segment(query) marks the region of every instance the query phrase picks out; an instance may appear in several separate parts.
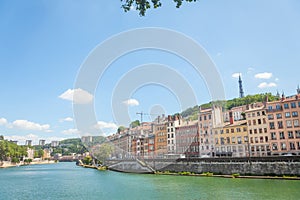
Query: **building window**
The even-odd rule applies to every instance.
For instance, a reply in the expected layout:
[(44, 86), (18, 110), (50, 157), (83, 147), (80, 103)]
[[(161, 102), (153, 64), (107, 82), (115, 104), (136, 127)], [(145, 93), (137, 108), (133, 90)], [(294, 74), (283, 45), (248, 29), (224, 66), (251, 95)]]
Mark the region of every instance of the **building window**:
[(257, 129), (254, 129), (254, 133), (257, 134)]
[(265, 142), (263, 141), (263, 137), (260, 137), (260, 143), (261, 143)]
[(232, 137), (232, 143), (235, 143), (235, 137)]
[(244, 142), (248, 142), (248, 136), (244, 136)]
[(274, 150), (278, 150), (278, 148), (277, 143), (273, 143), (272, 146), (273, 151)]
[(249, 133), (252, 134), (252, 129), (251, 130), (250, 128)]
[(232, 133), (234, 133), (234, 129), (232, 127), (231, 132)]
[(202, 117), (200, 115), (199, 120), (200, 121), (202, 121)]
[(281, 119), (282, 118), (282, 114), (281, 113), (277, 113), (276, 116), (277, 119)]
[(298, 103), (298, 107), (300, 107), (300, 100)]
[(219, 138), (221, 139), (221, 145), (224, 145), (225, 142), (223, 137)]
[(224, 131), (222, 130), (220, 130), (220, 134), (223, 134)]
[(296, 130), (295, 132), (296, 138), (300, 138), (300, 130)]
[(300, 142), (297, 142), (297, 147), (299, 151), (300, 149)]
[(242, 140), (241, 137), (237, 137), (237, 140), (238, 144), (242, 144)]
[(293, 139), (294, 138), (293, 131), (288, 131), (288, 137), (289, 139)]
[(243, 131), (246, 132), (247, 131), (247, 127), (243, 127)]
[(268, 117), (269, 120), (275, 119), (274, 118), (273, 114), (269, 114)]
[(219, 142), (218, 138), (215, 138), (215, 144), (218, 144)]
[(284, 132), (279, 132), (280, 139), (285, 139)]
[(276, 106), (276, 110), (281, 110), (282, 108), (280, 104), (277, 104)]
[[(268, 110), (271, 111), (272, 110), (272, 106), (268, 106)], [(299, 105), (299, 107), (300, 107), (300, 106)]]
[(286, 112), (285, 115), (286, 118), (289, 118), (290, 116), (290, 112)]
[(256, 120), (253, 120), (253, 125), (256, 125)]
[(255, 143), (258, 143), (258, 137), (255, 137)]
[(294, 142), (290, 142), (290, 150), (295, 150), (295, 146)]
[(275, 127), (274, 122), (270, 122), (269, 125), (270, 129), (275, 129)]
[(252, 113), (252, 117), (255, 117), (255, 113)]
[(295, 120), (294, 121), (294, 127), (298, 127), (299, 125), (299, 120), (297, 119)]
[(296, 108), (296, 103), (294, 102), (291, 103), (291, 108)]
[(278, 128), (282, 129), (283, 127), (283, 122), (282, 121), (278, 121)]
[(292, 126), (292, 121), (291, 120), (287, 120), (286, 123), (287, 128), (293, 127)]
[(295, 111), (293, 112), (292, 113), (293, 118), (294, 117), (298, 117), (298, 113), (299, 112)]
[(266, 124), (266, 120), (267, 119), (263, 118), (263, 124)]
[(283, 142), (281, 144), (281, 150), (286, 150), (286, 144), (287, 143)]
[(251, 126), (251, 120), (248, 120), (248, 125)]
[(229, 129), (226, 129), (226, 133), (229, 133)]
[(285, 103), (284, 106), (285, 109), (288, 109), (289, 108), (289, 104), (287, 103)]
[(241, 132), (241, 128), (237, 128), (237, 130), (236, 128), (237, 132)]
[(258, 124), (261, 124), (261, 119), (258, 119)]
[(264, 128), (264, 133), (267, 133), (267, 128)]
[(259, 128), (259, 133), (262, 133), (262, 128)]
[(276, 140), (276, 132), (271, 132), (271, 140)]
[(227, 144), (231, 143), (230, 142), (230, 138), (229, 137), (225, 138), (227, 139)]
[(209, 121), (211, 119), (211, 115), (209, 115)]
[(260, 116), (260, 112), (257, 112), (257, 116)]
[(204, 119), (205, 121), (207, 118), (205, 114)]

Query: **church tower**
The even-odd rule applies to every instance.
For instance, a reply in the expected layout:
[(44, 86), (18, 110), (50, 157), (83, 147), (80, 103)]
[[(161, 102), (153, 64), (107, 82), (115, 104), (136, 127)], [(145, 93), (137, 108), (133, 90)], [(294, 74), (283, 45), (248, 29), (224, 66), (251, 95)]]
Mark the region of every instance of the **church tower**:
[(242, 85), (242, 82), (241, 75), (239, 75), (239, 81), (238, 79), (239, 87), (239, 97), (242, 98), (244, 97), (244, 93)]

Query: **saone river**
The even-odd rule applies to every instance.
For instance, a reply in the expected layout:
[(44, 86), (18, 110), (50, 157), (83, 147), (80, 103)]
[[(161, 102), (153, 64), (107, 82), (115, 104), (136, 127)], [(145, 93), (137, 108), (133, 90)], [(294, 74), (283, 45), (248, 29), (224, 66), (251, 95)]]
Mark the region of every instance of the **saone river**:
[(201, 177), (170, 176), (158, 175), (145, 175), (120, 173), (109, 171), (101, 171), (83, 168), (76, 166), (75, 163), (60, 163), (49, 165), (35, 165), (11, 168), (7, 169), (0, 169), (0, 199), (42, 199), (69, 199), (73, 200), (82, 199), (160, 199), (189, 199), (193, 200), (200, 199), (243, 199), (265, 199), (300, 199), (300, 181), (278, 180), (230, 179), (223, 178)]

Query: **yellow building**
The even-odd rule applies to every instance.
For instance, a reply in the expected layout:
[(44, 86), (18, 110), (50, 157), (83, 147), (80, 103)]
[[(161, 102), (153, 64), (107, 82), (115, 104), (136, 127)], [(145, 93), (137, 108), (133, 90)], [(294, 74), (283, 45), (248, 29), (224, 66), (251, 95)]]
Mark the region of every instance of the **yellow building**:
[(246, 116), (247, 120), (249, 137), (250, 145), (251, 156), (266, 156), (272, 154), (270, 153), (269, 138), (269, 133), (267, 129), (268, 128), (266, 111), (264, 106), (262, 105), (258, 106), (252, 105), (250, 105), (249, 109), (245, 111)]
[(240, 120), (242, 121), (238, 121), (226, 124), (223, 128), (221, 127), (213, 129), (214, 133), (215, 141), (215, 153), (217, 157), (225, 156), (240, 157), (244, 157), (248, 155), (249, 143), (248, 135), (247, 130), (247, 124), (246, 120)]

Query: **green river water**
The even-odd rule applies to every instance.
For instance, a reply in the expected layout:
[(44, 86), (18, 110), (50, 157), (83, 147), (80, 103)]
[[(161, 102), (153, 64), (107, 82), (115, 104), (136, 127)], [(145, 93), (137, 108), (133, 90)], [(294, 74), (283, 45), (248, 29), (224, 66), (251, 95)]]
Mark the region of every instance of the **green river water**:
[(225, 178), (203, 177), (170, 176), (162, 175), (145, 175), (120, 173), (109, 171), (100, 171), (93, 169), (82, 168), (75, 165), (75, 163), (57, 163), (59, 164), (41, 165), (34, 165), (3, 169), (0, 169), (0, 199), (52, 199), (69, 199), (71, 200), (86, 199), (187, 199), (193, 200), (200, 199), (256, 199), (300, 199), (300, 181), (288, 180), (271, 180), (249, 179), (231, 179)]

